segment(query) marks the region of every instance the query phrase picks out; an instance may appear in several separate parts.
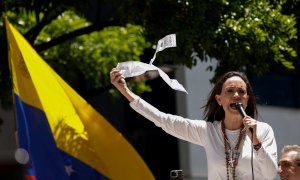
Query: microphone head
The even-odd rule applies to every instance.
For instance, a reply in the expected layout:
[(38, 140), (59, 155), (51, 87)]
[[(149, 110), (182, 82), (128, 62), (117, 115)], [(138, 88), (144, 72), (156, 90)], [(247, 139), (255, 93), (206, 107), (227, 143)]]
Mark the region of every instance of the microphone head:
[(246, 113), (241, 102), (236, 102), (235, 105), (236, 108), (244, 119), (245, 115), (246, 117)]
[(236, 102), (235, 105), (236, 109), (240, 109), (238, 108), (243, 107), (243, 104), (240, 102)]

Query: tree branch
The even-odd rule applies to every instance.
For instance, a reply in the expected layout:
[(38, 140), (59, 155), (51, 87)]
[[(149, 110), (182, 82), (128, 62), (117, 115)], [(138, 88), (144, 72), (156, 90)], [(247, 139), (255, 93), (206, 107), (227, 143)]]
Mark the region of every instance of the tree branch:
[(43, 18), (40, 23), (39, 23), (34, 27), (24, 34), (25, 38), (31, 43), (29, 44), (33, 44), (33, 43), (40, 32), (43, 28), (58, 16), (62, 13), (68, 9), (67, 6), (61, 5), (60, 6), (56, 6), (52, 8), (48, 11), (42, 12), (45, 14)]
[(92, 32), (101, 30), (106, 27), (111, 26), (118, 26), (122, 25), (119, 21), (115, 20), (113, 21), (107, 22), (94, 24), (90, 26), (79, 29), (76, 30), (58, 37), (50, 41), (39, 45), (35, 45), (34, 47), (38, 52), (46, 50), (52, 47), (62, 43), (73, 38), (81, 35), (88, 34)]

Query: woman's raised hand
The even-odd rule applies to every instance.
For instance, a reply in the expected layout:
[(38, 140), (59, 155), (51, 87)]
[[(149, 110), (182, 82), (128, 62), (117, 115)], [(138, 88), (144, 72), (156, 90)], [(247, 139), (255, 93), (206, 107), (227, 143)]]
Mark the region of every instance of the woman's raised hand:
[(125, 78), (122, 74), (121, 71), (116, 68), (113, 68), (110, 72), (110, 79), (112, 84), (121, 92), (127, 88), (127, 84), (126, 83)]
[(122, 73), (121, 71), (116, 68), (113, 68), (110, 72), (110, 78), (111, 82), (120, 92), (122, 94), (131, 102), (132, 101), (137, 97), (134, 93), (129, 90), (126, 83), (125, 78)]

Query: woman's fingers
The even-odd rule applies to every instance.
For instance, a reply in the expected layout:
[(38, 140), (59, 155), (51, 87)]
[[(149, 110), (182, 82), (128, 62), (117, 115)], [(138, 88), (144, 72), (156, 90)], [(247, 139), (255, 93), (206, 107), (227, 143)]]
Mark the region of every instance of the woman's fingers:
[(119, 70), (118, 70), (114, 68), (113, 68), (110, 73), (110, 78), (112, 83), (115, 82), (116, 82), (116, 80), (120, 75), (120, 74)]
[(113, 68), (110, 73), (110, 75), (111, 83), (115, 86), (122, 86), (126, 84), (125, 79), (125, 78), (121, 72), (121, 71), (115, 68)]
[(113, 68), (110, 72), (110, 78), (111, 80), (115, 79), (116, 73), (119, 71), (115, 68)]
[(248, 116), (247, 115), (244, 119), (244, 125), (246, 129), (253, 128), (251, 129), (256, 129), (257, 121), (254, 119)]

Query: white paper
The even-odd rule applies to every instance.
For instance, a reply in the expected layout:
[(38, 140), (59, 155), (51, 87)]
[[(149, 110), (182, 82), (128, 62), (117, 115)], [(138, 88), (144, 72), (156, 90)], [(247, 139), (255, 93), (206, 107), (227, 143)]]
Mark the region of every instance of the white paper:
[(172, 89), (182, 91), (186, 93), (188, 93), (187, 92), (183, 86), (175, 79), (170, 79), (168, 75), (163, 71), (157, 67), (152, 64), (156, 57), (156, 53), (170, 47), (176, 47), (176, 36), (175, 34), (171, 34), (166, 36), (158, 41), (157, 48), (155, 53), (149, 64), (137, 61), (132, 61), (122, 62), (117, 64), (117, 69), (119, 69), (123, 74), (124, 78), (137, 76), (145, 73), (146, 71), (157, 70), (160, 76)]
[(178, 46), (176, 44), (176, 34), (170, 34), (159, 40), (157, 44), (156, 51), (153, 57), (150, 61), (150, 64), (154, 64), (153, 63), (156, 57), (157, 52), (159, 52), (167, 48), (174, 47)]
[(170, 79), (168, 75), (156, 66), (144, 63), (137, 61), (126, 61), (128, 62), (124, 62), (118, 63), (117, 68), (118, 69), (123, 73), (124, 78), (137, 76), (143, 74), (147, 71), (156, 70), (158, 71), (160, 76), (172, 89), (182, 91), (186, 93), (188, 93), (187, 92), (183, 86), (175, 79)]

